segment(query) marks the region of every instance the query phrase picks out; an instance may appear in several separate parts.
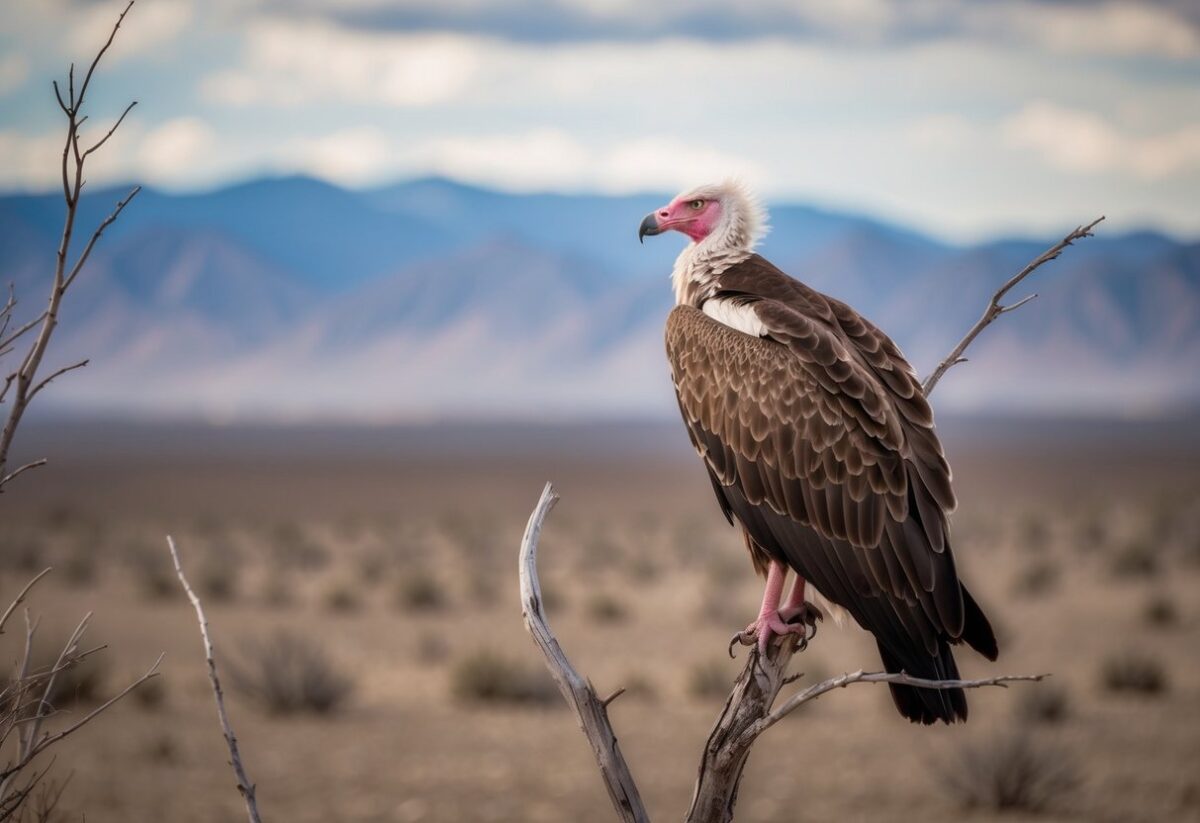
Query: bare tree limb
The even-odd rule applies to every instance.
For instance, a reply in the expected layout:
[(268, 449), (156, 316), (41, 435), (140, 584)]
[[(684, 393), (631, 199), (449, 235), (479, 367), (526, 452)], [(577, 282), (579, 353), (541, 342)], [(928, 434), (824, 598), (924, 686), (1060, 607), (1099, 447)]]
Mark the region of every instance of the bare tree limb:
[(208, 668), (208, 674), (215, 700), (219, 720), (225, 740), (231, 756), (231, 764), (237, 780), (237, 787), (244, 800), (250, 823), (261, 823), (256, 801), (255, 786), (250, 780), (245, 770), (236, 738), (225, 707), (224, 696), (217, 669), (214, 649), (208, 630), (208, 624), (201, 602), (189, 584), (182, 567), (179, 555), (172, 537), (168, 535), (167, 543), (177, 575), (184, 590), (196, 613)]
[(591, 745), (607, 790), (618, 816), (629, 823), (647, 823), (649, 819), (632, 775), (622, 754), (607, 714), (607, 704), (617, 695), (601, 701), (592, 685), (575, 670), (546, 621), (537, 569), (537, 545), (544, 520), (559, 498), (551, 484), (547, 483), (526, 527), (522, 540), (519, 558), (519, 574), (522, 611), (526, 628), (545, 657), (547, 666), (565, 700), (574, 711), (581, 728)]
[(968, 680), (932, 680), (910, 676), (902, 672), (898, 673), (877, 672), (869, 673), (860, 670), (828, 679), (798, 692), (747, 730), (745, 734), (752, 740), (802, 705), (813, 700), (830, 691), (857, 683), (880, 683), (899, 684), (931, 689), (973, 689), (993, 686), (1004, 688), (1011, 682), (1038, 682), (1046, 678), (1049, 674), (1025, 675), (1004, 675), (988, 678)]
[(124, 209), (143, 188), (139, 185), (133, 188), (125, 198), (118, 202), (114, 209), (102, 222), (94, 232), (91, 238), (66, 279), (63, 288), (68, 288), (72, 284), (86, 262), (93, 248), (104, 232), (120, 215)]
[(85, 359), (76, 363), (58, 369), (45, 378), (38, 382), (29, 393), (28, 399), (31, 400), (52, 381), (58, 377), (68, 372), (85, 367), (89, 364), (90, 359)]
[(7, 471), (10, 449), (23, 416), (34, 397), (54, 378), (81, 365), (67, 367), (38, 382), (38, 372), (57, 325), (64, 296), (83, 268), (98, 240), (140, 190), (136, 186), (98, 226), (69, 271), (67, 267), (81, 193), (85, 184), (84, 173), (86, 159), (111, 138), (136, 103), (127, 106), (109, 130), (90, 148), (82, 150), (80, 146), (80, 127), (89, 119), (81, 111), (96, 68), (112, 44), (117, 33), (134, 2), (130, 0), (119, 16), (104, 44), (93, 59), (76, 94), (73, 62), (68, 72), (67, 95), (65, 100), (57, 81), (53, 85), (56, 99), (68, 122), (61, 158), (62, 191), (66, 207), (47, 306), (44, 312), (5, 337), (14, 301), (10, 291), (9, 301), (0, 311), (4, 323), (0, 327), (0, 358), (8, 353), (12, 344), (24, 334), (37, 329), (37, 334), (22, 358), (19, 367), (7, 375), (0, 390), (0, 401), (6, 400), (12, 389), (12, 402), (0, 431), (0, 490), (25, 471), (43, 465), (45, 461), (33, 461), (12, 472)]
[(1035, 292), (1013, 304), (1005, 306), (1001, 302), (1008, 292), (1044, 264), (1055, 259), (1069, 246), (1078, 240), (1093, 236), (1092, 229), (1106, 218), (1102, 216), (1084, 226), (1079, 226), (1032, 261), (1002, 285), (992, 296), (982, 316), (947, 356), (925, 380), (922, 387), (925, 395), (929, 395), (945, 373), (953, 366), (967, 361), (963, 355), (968, 347), (983, 330), (1001, 315), (1018, 309), (1038, 296)]

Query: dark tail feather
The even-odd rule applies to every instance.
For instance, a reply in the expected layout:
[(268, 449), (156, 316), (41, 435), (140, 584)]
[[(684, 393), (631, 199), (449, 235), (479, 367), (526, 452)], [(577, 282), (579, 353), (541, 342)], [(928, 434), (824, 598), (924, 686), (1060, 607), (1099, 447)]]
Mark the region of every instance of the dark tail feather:
[[(968, 710), (965, 694), (962, 689), (928, 689), (904, 685), (888, 684), (893, 700), (900, 713), (912, 722), (929, 725), (939, 720), (948, 723), (967, 720)], [(932, 680), (959, 679), (959, 674), (952, 654), (948, 645), (941, 643), (938, 657), (926, 657), (916, 665), (906, 665), (879, 642), (878, 647), (886, 670), (890, 673), (904, 672), (912, 676)]]
[(970, 646), (991, 661), (995, 661), (998, 656), (998, 645), (992, 627), (984, 614), (965, 586), (961, 586), (964, 605), (964, 625), (962, 637)]

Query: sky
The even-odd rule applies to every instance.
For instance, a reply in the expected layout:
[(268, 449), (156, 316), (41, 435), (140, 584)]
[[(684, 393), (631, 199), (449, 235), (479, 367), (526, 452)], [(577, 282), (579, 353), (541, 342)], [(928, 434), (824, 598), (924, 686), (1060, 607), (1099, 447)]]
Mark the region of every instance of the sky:
[[(626, 192), (676, 190), (731, 175), (741, 176), (770, 198), (861, 211), (962, 243), (1013, 232), (1052, 235), (1104, 213), (1116, 229), (1153, 228), (1184, 237), (1200, 237), (1200, 5), (1189, 0), (1082, 2), (1070, 0), (766, 0), (756, 3), (701, 0), (138, 0), (95, 81), (89, 125), (97, 136), (132, 98), (140, 104), (93, 164), (91, 184), (136, 180), (173, 190), (207, 189), (258, 175), (304, 173), (356, 188), (432, 173), (514, 191)], [(125, 0), (13, 0), (0, 33), (0, 190), (53, 188), (64, 125), (49, 84), (71, 61), (88, 62)]]

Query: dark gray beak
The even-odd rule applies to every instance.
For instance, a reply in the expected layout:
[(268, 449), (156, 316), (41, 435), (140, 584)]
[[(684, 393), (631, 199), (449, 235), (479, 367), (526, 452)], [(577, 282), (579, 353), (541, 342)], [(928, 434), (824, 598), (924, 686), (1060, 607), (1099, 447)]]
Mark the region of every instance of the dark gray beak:
[(649, 213), (643, 220), (640, 225), (638, 235), (640, 244), (645, 236), (653, 236), (661, 233), (655, 213)]

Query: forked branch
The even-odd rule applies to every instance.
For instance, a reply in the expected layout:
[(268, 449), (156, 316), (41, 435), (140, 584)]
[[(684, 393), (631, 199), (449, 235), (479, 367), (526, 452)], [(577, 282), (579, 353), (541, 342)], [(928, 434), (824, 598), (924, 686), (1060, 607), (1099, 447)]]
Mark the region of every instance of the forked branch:
[(923, 382), (922, 390), (927, 397), (947, 371), (954, 366), (967, 361), (965, 351), (981, 332), (1001, 315), (1016, 310), (1037, 297), (1037, 293), (1031, 294), (1010, 305), (1001, 304), (1008, 292), (1044, 264), (1055, 259), (1069, 246), (1078, 240), (1093, 236), (1092, 229), (1106, 218), (1103, 215), (1085, 226), (1079, 226), (1032, 261), (1002, 285), (992, 296), (983, 314), (962, 339)]

